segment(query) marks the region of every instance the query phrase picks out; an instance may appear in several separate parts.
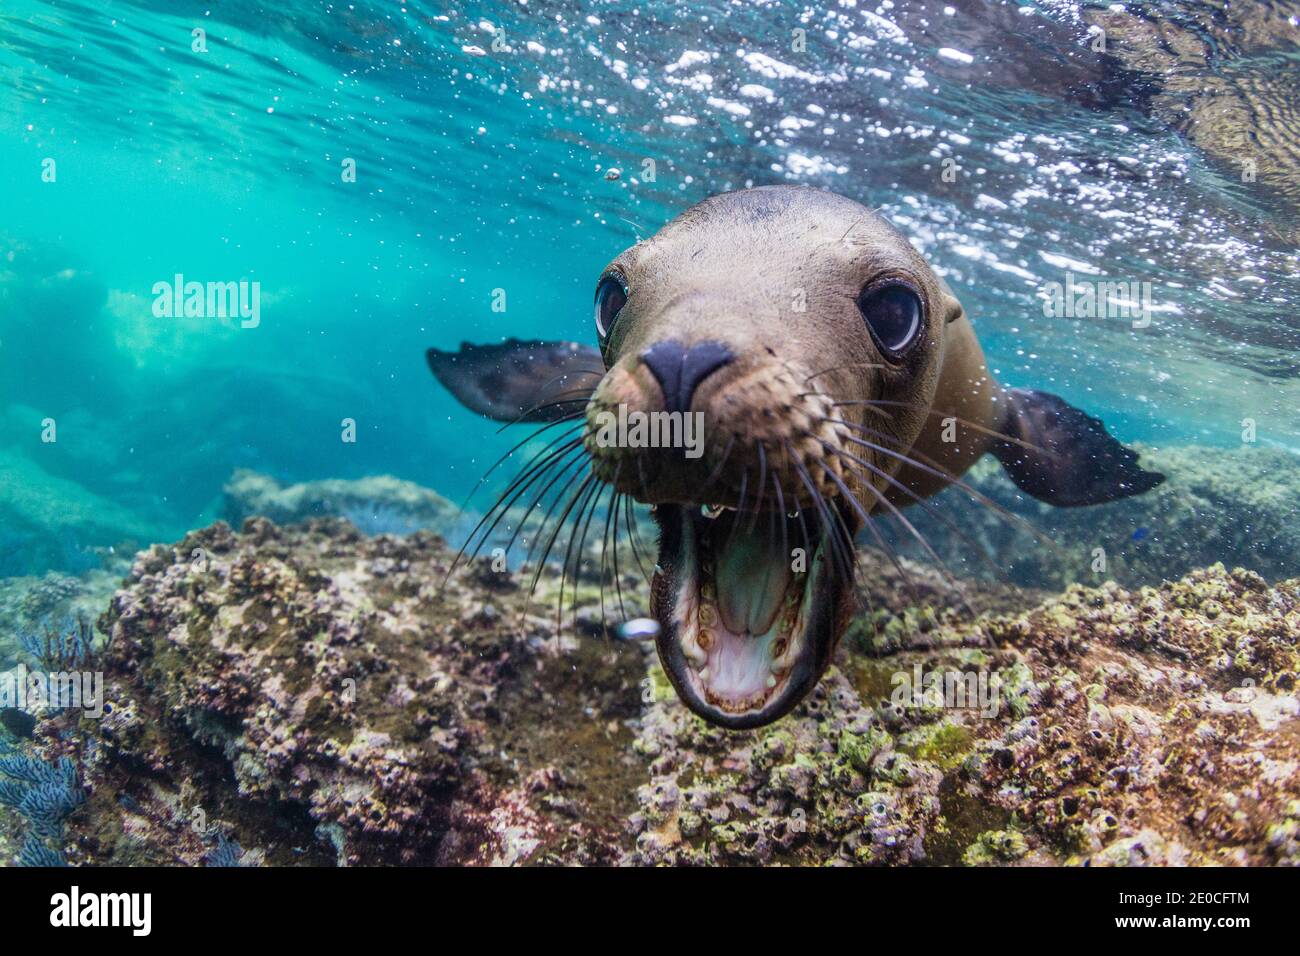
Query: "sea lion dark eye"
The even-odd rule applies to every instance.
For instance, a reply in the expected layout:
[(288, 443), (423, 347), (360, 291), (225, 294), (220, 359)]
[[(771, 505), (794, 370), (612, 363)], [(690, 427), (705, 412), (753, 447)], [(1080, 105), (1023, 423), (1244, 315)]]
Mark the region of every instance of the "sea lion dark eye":
[(598, 333), (602, 340), (607, 337), (612, 329), (620, 311), (627, 301), (627, 292), (619, 278), (610, 276), (602, 279), (598, 285), (595, 300), (595, 319)]
[(889, 358), (899, 358), (916, 339), (921, 328), (922, 306), (918, 295), (905, 285), (894, 283), (863, 290), (856, 302), (876, 343)]

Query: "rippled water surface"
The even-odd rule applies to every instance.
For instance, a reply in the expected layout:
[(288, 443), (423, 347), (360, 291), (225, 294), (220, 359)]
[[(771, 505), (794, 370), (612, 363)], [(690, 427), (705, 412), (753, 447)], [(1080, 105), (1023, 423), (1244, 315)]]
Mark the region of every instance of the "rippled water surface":
[[(1102, 417), (1125, 442), (1238, 446), (1248, 419), (1262, 444), (1300, 450), (1300, 292), (1295, 243), (1300, 234), (1299, 5), (1000, 3), (585, 3), (301, 3), (6, 0), (0, 11), (0, 433), (7, 491), (27, 513), (98, 509), (128, 537), (162, 539), (215, 517), (224, 481), (242, 465), (292, 480), (392, 472), (459, 498), (505, 443), (435, 387), (422, 361), (424, 348), (513, 336), (591, 340), (591, 290), (604, 263), (692, 203), (721, 190), (788, 181), (835, 190), (884, 212), (931, 258), (971, 314), (992, 366), (1006, 383), (1046, 388)], [(177, 274), (200, 279), (259, 281), (261, 324), (154, 317), (152, 286)], [(1041, 291), (1067, 275), (1151, 283), (1150, 322), (1045, 317)], [(338, 441), (342, 418), (358, 422), (357, 444)], [(44, 420), (57, 421), (58, 443), (41, 443)], [(492, 311), (494, 289), (507, 290), (507, 311)]]

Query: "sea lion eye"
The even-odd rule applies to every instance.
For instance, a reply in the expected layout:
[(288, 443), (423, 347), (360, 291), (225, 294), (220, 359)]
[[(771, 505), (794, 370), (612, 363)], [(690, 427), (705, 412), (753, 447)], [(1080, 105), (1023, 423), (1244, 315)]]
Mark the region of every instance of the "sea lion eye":
[(876, 343), (889, 358), (899, 358), (916, 339), (921, 327), (922, 305), (915, 291), (900, 283), (892, 283), (869, 288), (859, 295), (857, 305)]
[(608, 275), (599, 282), (595, 298), (595, 319), (598, 333), (602, 340), (607, 337), (612, 329), (620, 311), (626, 303), (628, 294), (620, 278)]

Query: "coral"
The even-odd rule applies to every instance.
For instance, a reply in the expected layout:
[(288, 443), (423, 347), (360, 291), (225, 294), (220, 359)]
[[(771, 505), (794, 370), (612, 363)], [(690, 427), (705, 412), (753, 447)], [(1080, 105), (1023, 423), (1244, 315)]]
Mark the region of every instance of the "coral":
[(27, 867), (67, 867), (66, 859), (60, 851), (53, 849), (34, 835), (30, 835), (24, 844), (19, 856), (19, 865)]
[[(47, 719), (36, 731), (38, 739), (73, 749), (95, 739), (99, 756), (87, 767), (95, 796), (72, 859), (202, 862), (212, 849), (203, 836), (216, 827), (243, 846), (262, 846), (269, 863), (449, 862), (555, 858), (609, 861), (634, 786), (615, 787), (624, 804), (601, 795), (579, 806), (590, 777), (612, 774), (592, 744), (631, 739), (620, 720), (636, 713), (640, 648), (555, 639), (551, 623), (525, 611), (525, 592), (483, 588), (475, 566), (440, 590), (451, 556), (440, 540), (422, 531), (407, 538), (365, 538), (344, 521), (326, 520), (288, 528), (251, 518), (238, 535), (222, 524), (192, 534), (173, 548), (158, 546), (138, 555), (129, 581), (99, 623), (114, 639), (105, 657), (107, 697), (114, 705), (102, 721)], [(571, 680), (578, 661), (582, 672), (606, 676), (587, 689)]]
[(942, 776), (932, 764), (902, 754), (840, 673), (832, 671), (796, 716), (751, 734), (737, 735), (714, 729), (667, 697), (655, 702), (645, 720), (635, 748), (650, 761), (650, 781), (637, 792), (642, 809), (630, 822), (637, 841), (630, 861), (643, 864), (902, 863), (925, 860), (923, 837), (939, 815), (938, 786)]
[(963, 862), (969, 866), (990, 865), (1017, 860), (1025, 856), (1028, 848), (1024, 836), (1014, 829), (982, 832), (963, 854)]

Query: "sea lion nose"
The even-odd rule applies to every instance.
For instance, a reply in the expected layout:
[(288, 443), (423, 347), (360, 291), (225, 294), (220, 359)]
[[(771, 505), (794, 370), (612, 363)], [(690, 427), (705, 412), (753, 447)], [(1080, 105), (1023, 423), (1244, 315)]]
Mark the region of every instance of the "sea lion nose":
[(687, 348), (675, 340), (663, 340), (644, 350), (639, 357), (660, 384), (664, 395), (665, 410), (672, 412), (685, 412), (689, 410), (696, 388), (713, 372), (733, 361), (734, 356), (724, 344), (714, 341), (701, 341)]

